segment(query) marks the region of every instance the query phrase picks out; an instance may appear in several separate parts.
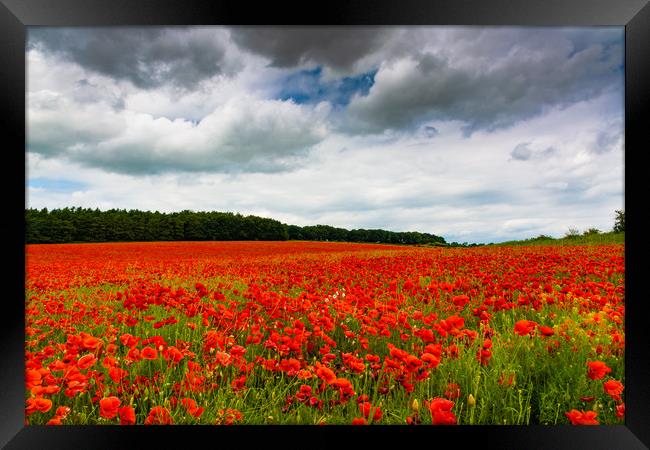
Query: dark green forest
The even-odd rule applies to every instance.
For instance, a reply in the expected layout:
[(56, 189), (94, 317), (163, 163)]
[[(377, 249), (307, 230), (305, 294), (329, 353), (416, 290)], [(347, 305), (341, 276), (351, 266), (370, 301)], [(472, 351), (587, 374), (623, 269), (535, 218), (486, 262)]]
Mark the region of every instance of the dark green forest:
[(263, 240), (271, 241), (294, 240), (355, 242), (372, 243), (446, 245), (444, 238), (433, 234), (416, 232), (395, 232), (378, 229), (356, 229), (350, 230), (324, 225), (304, 226), (288, 225), (272, 219), (225, 212), (197, 212), (187, 211), (167, 213), (119, 209), (106, 210), (73, 207), (58, 209), (26, 209), (25, 236), (26, 243), (48, 243), (142, 241), (200, 241)]

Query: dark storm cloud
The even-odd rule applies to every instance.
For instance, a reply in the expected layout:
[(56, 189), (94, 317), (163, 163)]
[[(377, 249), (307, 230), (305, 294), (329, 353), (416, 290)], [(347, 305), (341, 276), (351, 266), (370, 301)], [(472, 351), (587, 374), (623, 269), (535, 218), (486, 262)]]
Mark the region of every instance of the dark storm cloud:
[(274, 67), (292, 67), (306, 63), (322, 64), (334, 69), (343, 70), (352, 68), (357, 61), (378, 49), (395, 34), (395, 29), (375, 27), (234, 27), (231, 31), (232, 38), (240, 47), (268, 58)]
[(224, 66), (225, 40), (217, 34), (219, 30), (206, 28), (156, 27), (63, 28), (30, 27), (28, 34), (28, 49), (39, 48), (45, 52), (76, 63), (84, 68), (115, 79), (128, 80), (139, 88), (150, 89), (169, 83), (178, 87), (190, 89), (196, 86), (200, 81), (228, 71), (230, 68)]
[[(477, 31), (458, 33), (454, 51), (437, 50), (408, 55), (401, 60), (387, 62), (381, 66), (375, 78), (375, 83), (367, 96), (357, 96), (350, 102), (348, 132), (377, 133), (389, 129), (403, 129), (415, 126), (425, 120), (459, 120), (464, 122), (463, 131), (467, 136), (478, 130), (493, 131), (539, 115), (550, 108), (563, 108), (580, 101), (591, 99), (609, 89), (623, 90), (622, 32), (613, 34), (609, 30), (600, 37), (598, 30), (564, 33), (560, 30), (521, 31), (500, 32), (487, 30), (477, 34), (481, 39), (475, 42)], [(474, 57), (474, 44), (480, 48), (485, 47), (485, 52)], [(584, 34), (598, 36), (590, 42)]]

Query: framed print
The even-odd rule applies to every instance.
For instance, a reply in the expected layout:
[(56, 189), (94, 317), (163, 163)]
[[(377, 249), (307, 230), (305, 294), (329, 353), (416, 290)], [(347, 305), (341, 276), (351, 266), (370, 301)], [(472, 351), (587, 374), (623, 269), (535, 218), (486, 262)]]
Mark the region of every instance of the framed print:
[(8, 242), (2, 383), (1, 441), (8, 448), (173, 448), (193, 442), (239, 441), (251, 445), (378, 445), (390, 438), (398, 446), (447, 441), (500, 448), (648, 448), (648, 355), (643, 296), (646, 219), (637, 199), (645, 189), (641, 148), (648, 102), (650, 6), (643, 1), (502, 2), (347, 2), (323, 4), (298, 17), (288, 4), (247, 5), (231, 2), (1, 0), (2, 118), (16, 143), (6, 144), (8, 208), (4, 221)]

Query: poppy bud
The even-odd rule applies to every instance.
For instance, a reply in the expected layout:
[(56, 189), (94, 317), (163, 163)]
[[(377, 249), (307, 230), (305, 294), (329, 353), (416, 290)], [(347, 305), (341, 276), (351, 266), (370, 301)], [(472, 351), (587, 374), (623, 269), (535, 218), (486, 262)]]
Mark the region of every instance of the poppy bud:
[(476, 405), (476, 401), (473, 395), (470, 393), (468, 397), (468, 404), (470, 407), (474, 407)]
[(414, 411), (419, 411), (419, 403), (417, 399), (415, 399), (412, 401), (411, 408)]

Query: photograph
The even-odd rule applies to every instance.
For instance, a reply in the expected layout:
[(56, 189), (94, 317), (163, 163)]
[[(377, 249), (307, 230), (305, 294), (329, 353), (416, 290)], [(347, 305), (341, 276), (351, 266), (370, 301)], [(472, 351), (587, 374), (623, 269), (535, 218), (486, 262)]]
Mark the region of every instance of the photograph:
[(626, 26), (422, 25), (164, 25), (74, 26), (30, 25), (25, 28), (24, 425), (200, 425), (543, 426), (626, 425), (626, 247), (625, 242)]

